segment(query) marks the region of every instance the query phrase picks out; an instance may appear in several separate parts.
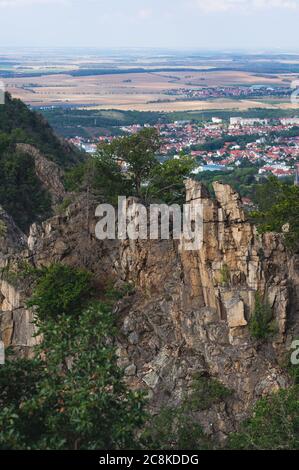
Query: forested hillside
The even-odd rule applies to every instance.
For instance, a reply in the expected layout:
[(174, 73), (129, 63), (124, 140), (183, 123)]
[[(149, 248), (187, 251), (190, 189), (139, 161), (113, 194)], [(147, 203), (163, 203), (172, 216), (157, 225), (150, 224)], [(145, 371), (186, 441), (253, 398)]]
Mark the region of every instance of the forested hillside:
[(1, 181), (0, 190), (0, 205), (8, 212), (23, 231), (27, 231), (31, 222), (42, 220), (51, 214), (51, 200), (50, 196), (37, 176), (35, 166), (34, 156), (17, 148), (17, 143), (30, 144), (38, 149), (47, 159), (55, 162), (63, 168), (69, 168), (82, 159), (81, 154), (76, 150), (56, 137), (52, 129), (42, 116), (32, 111), (23, 103), (19, 100), (13, 99), (7, 93), (5, 105), (0, 107), (0, 177)]
[(5, 106), (0, 106), (0, 130), (1, 140), (6, 137), (9, 137), (12, 144), (17, 143), (28, 143), (35, 146), (49, 159), (54, 161), (63, 167), (69, 167), (82, 159), (82, 155), (76, 149), (57, 137), (48, 123), (42, 115), (29, 109), (21, 100), (14, 99), (8, 94), (6, 94)]

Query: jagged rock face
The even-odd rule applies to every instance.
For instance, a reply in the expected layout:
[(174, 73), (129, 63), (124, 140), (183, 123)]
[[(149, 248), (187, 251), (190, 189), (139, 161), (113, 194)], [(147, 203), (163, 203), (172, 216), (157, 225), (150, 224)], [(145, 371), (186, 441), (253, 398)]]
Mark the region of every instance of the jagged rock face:
[[(149, 393), (152, 409), (158, 409), (164, 405), (176, 405), (191, 385), (195, 372), (205, 372), (217, 378), (234, 392), (226, 405), (216, 405), (207, 411), (200, 412), (198, 417), (207, 432), (212, 433), (221, 440), (243, 419), (256, 399), (274, 390), (288, 385), (288, 377), (279, 365), (281, 354), (299, 328), (299, 260), (289, 256), (278, 234), (258, 235), (255, 228), (247, 221), (238, 196), (229, 186), (215, 183), (216, 200), (211, 199), (206, 190), (200, 184), (190, 180), (187, 184), (187, 202), (202, 204), (204, 217), (204, 241), (201, 250), (183, 251), (179, 249), (179, 242), (174, 240), (138, 241), (100, 241), (95, 238), (95, 203), (82, 196), (61, 216), (57, 216), (39, 226), (32, 225), (28, 242), (28, 251), (24, 256), (37, 267), (59, 262), (85, 267), (94, 272), (100, 289), (110, 279), (120, 284), (126, 282), (135, 283), (136, 292), (119, 303), (115, 313), (118, 317), (120, 333), (117, 339), (119, 362), (124, 367), (128, 383), (134, 388), (144, 387)], [(256, 290), (266, 295), (272, 307), (279, 330), (274, 341), (263, 346), (256, 344), (249, 335), (248, 324), (253, 311)], [(30, 331), (27, 322), (21, 327), (14, 327), (22, 313), (14, 304), (18, 294), (9, 294), (10, 286), (4, 285), (2, 304), (10, 311), (15, 338), (7, 336), (6, 342), (22, 344), (16, 335), (27, 336), (30, 344)]]
[(10, 281), (6, 280), (6, 275), (8, 271), (14, 267), (18, 260), (22, 260), (27, 257), (27, 238), (18, 228), (10, 216), (0, 207), (0, 220), (3, 224), (4, 230), (2, 236), (0, 236), (0, 267), (1, 271), (0, 284), (0, 329), (1, 337), (6, 347), (13, 345), (20, 354), (24, 352), (29, 353), (31, 348), (35, 344), (34, 333), (32, 322), (32, 312), (25, 307), (26, 295), (21, 286), (14, 286)]
[(62, 201), (66, 194), (62, 181), (63, 172), (59, 166), (55, 163), (49, 160), (44, 156), (40, 152), (37, 148), (29, 144), (17, 144), (17, 149), (34, 157), (36, 174), (46, 190), (51, 194), (52, 200), (53, 205), (54, 205)]
[(5, 265), (5, 260), (8, 256), (16, 253), (23, 250), (27, 247), (27, 238), (16, 225), (11, 217), (7, 214), (5, 210), (0, 206), (0, 267), (3, 267), (3, 262)]

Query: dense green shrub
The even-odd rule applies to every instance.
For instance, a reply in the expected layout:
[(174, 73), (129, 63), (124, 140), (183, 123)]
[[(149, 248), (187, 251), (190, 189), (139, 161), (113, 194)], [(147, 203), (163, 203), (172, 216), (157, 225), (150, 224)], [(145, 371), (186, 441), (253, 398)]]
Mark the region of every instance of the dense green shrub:
[(160, 412), (159, 415), (153, 416), (147, 425), (141, 438), (142, 446), (153, 449), (161, 448), (159, 449), (199, 450), (208, 449), (213, 447), (212, 441), (204, 432), (200, 424), (197, 413), (208, 409), (212, 406), (222, 402), (231, 396), (232, 392), (214, 378), (198, 375), (193, 378), (191, 393), (186, 394), (181, 404), (176, 407), (167, 407)]
[(186, 400), (187, 405), (191, 410), (196, 411), (207, 409), (213, 405), (223, 401), (232, 395), (232, 391), (226, 387), (216, 379), (209, 377), (201, 376), (199, 375), (194, 378), (192, 385), (192, 391), (190, 395)]
[[(123, 380), (123, 371), (118, 367), (114, 341), (117, 330), (111, 305), (93, 301), (87, 304), (87, 295), (90, 291), (90, 276), (76, 269), (55, 265), (42, 271), (38, 280), (32, 303), (38, 305), (38, 318), (35, 323), (43, 340), (41, 344), (35, 347), (34, 358), (27, 360), (15, 359), (0, 368), (0, 450), (33, 449), (57, 450), (72, 449), (128, 449), (136, 447), (136, 431), (144, 425), (145, 414), (143, 410), (144, 400), (141, 393), (129, 391)], [(57, 280), (54, 288), (51, 283), (55, 281), (55, 276)], [(78, 303), (74, 314), (74, 302)], [(70, 291), (73, 284), (74, 294)], [(80, 300), (80, 292), (84, 300)]]
[(182, 406), (175, 408), (164, 408), (156, 415), (152, 417), (141, 437), (141, 442), (142, 446), (148, 449), (173, 450), (205, 450), (211, 448), (212, 444), (210, 440), (205, 434), (197, 418), (188, 412)]
[(269, 177), (267, 183), (257, 187), (256, 194), (256, 201), (260, 211), (252, 214), (258, 226), (260, 233), (273, 232), (283, 233), (286, 243), (290, 250), (297, 252), (299, 249), (299, 186), (291, 185), (280, 182), (276, 177)]
[(55, 210), (56, 214), (60, 215), (64, 214), (70, 205), (71, 205), (72, 201), (70, 197), (66, 197), (58, 206), (56, 206)]
[[(29, 109), (21, 100), (14, 99), (8, 94), (6, 94), (5, 105), (0, 107), (0, 131), (8, 136), (12, 143), (27, 143), (35, 146), (49, 159), (54, 161), (63, 167), (68, 168), (82, 160), (82, 154), (77, 150), (66, 143), (57, 137), (48, 123), (42, 115)], [(1, 144), (0, 146), (0, 154), (1, 152)]]
[[(0, 203), (3, 207), (13, 218), (17, 224), (23, 231), (27, 231), (31, 223), (45, 219), (51, 215), (51, 198), (49, 194), (43, 187), (36, 175), (34, 158), (30, 155), (17, 150), (9, 145), (5, 146), (3, 143), (0, 153), (0, 177), (1, 181), (0, 190)], [(3, 136), (0, 135), (0, 147)]]
[(91, 276), (89, 272), (80, 269), (76, 269), (60, 264), (55, 264), (47, 268), (43, 269), (38, 283), (27, 306), (35, 307), (37, 316), (41, 320), (49, 318), (57, 319), (59, 317), (65, 315), (70, 315), (75, 316), (79, 315), (83, 307), (89, 298), (91, 293)]
[(249, 323), (249, 329), (252, 337), (259, 340), (263, 340), (269, 337), (274, 332), (274, 328), (272, 320), (273, 316), (271, 307), (268, 301), (264, 301), (259, 293), (256, 293), (255, 298), (255, 306), (254, 311)]
[(224, 264), (221, 269), (220, 272), (221, 279), (221, 283), (223, 286), (227, 286), (230, 284), (231, 274), (230, 276), (230, 271), (229, 267), (225, 264)]
[(82, 161), (83, 155), (76, 149), (57, 137), (45, 119), (39, 114), (30, 110), (21, 100), (12, 99), (10, 95), (6, 94), (5, 104), (0, 107), (0, 203), (17, 224), (26, 233), (32, 223), (44, 220), (52, 215), (50, 195), (36, 175), (35, 161), (32, 155), (17, 149), (17, 144), (31, 144), (44, 154), (48, 160), (52, 160), (64, 168), (70, 168)]
[(253, 411), (252, 417), (243, 424), (239, 432), (229, 436), (228, 447), (231, 449), (256, 450), (278, 450), (299, 449), (299, 386), (297, 385), (286, 390), (282, 390), (258, 401)]

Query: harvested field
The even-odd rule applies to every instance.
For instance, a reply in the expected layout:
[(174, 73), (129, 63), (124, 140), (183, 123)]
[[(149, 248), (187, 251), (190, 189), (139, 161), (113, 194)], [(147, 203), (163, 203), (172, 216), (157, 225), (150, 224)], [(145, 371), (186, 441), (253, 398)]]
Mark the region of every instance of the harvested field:
[(33, 106), (48, 106), (71, 105), (83, 107), (95, 107), (101, 109), (139, 110), (168, 111), (224, 109), (245, 110), (250, 108), (269, 107), (294, 107), (291, 103), (270, 101), (241, 99), (193, 100), (186, 100), (182, 97), (170, 94), (181, 88), (195, 89), (206, 87), (237, 85), (257, 85), (266, 84), (274, 86), (286, 86), (298, 76), (292, 75), (258, 76), (252, 73), (233, 71), (222, 71), (192, 72), (188, 71), (158, 72), (153, 73), (149, 71), (145, 73), (129, 73), (105, 75), (83, 76), (75, 77), (68, 74), (59, 74), (45, 75), (38, 77), (12, 78), (4, 80), (7, 88), (12, 95), (21, 99)]

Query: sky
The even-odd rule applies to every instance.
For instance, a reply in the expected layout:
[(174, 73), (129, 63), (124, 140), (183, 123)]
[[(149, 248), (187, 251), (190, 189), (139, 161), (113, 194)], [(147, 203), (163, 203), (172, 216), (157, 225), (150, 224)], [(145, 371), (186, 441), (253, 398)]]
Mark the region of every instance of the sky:
[(103, 48), (136, 47), (213, 50), (245, 50), (261, 52), (268, 51), (299, 52), (299, 0), (0, 0), (0, 47), (90, 47)]

